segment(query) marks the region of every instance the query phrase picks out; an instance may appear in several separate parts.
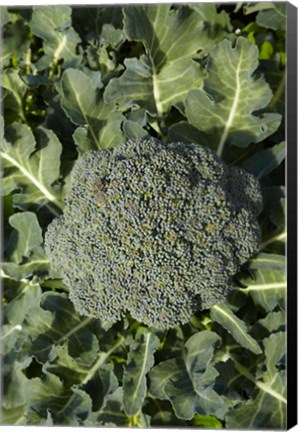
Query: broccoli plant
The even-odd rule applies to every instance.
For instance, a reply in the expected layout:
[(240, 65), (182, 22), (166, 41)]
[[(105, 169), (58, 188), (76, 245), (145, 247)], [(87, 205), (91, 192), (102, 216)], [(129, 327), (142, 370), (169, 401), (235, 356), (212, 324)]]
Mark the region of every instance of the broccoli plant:
[(0, 7), (2, 29), (0, 147), (2, 173), (3, 243), (2, 281), (3, 319), (0, 337), (2, 384), (1, 424), (6, 425), (105, 427), (163, 427), (285, 430), (287, 402), (285, 348), (286, 335), (285, 212), (285, 131), (286, 21), (288, 4), (280, 2), (224, 4), (191, 2), (178, 4), (69, 6)]
[(63, 215), (49, 225), (46, 235), (46, 249), (53, 268), (60, 272), (65, 283), (69, 288), (70, 297), (79, 313), (109, 321), (120, 320), (128, 310), (133, 318), (148, 325), (163, 329), (186, 323), (197, 310), (207, 308), (224, 301), (233, 286), (232, 278), (246, 261), (258, 251), (261, 235), (257, 217), (262, 207), (262, 197), (259, 183), (253, 176), (241, 169), (227, 166), (210, 150), (202, 146), (175, 142), (164, 145), (155, 138), (139, 140), (131, 140), (115, 148), (101, 151), (90, 151), (81, 156), (73, 168), (71, 189), (67, 195)]

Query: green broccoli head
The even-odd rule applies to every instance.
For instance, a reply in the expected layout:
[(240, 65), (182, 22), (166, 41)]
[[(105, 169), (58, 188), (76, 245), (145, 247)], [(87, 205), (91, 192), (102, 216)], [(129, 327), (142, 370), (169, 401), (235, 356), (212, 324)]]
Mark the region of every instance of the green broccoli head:
[(194, 144), (175, 143), (163, 144), (154, 138), (142, 140), (131, 140), (116, 148), (99, 151), (89, 151), (79, 158), (73, 169), (71, 188), (65, 202), (64, 214), (51, 223), (46, 234), (46, 251), (54, 268), (62, 274), (75, 307), (81, 314), (107, 320), (119, 320), (128, 310), (133, 318), (150, 326), (166, 329), (187, 322), (196, 311), (224, 301), (232, 286), (232, 279), (241, 265), (257, 252), (260, 240), (260, 229), (256, 218), (262, 207), (262, 198), (259, 184), (253, 176), (240, 169), (227, 167), (210, 149)]

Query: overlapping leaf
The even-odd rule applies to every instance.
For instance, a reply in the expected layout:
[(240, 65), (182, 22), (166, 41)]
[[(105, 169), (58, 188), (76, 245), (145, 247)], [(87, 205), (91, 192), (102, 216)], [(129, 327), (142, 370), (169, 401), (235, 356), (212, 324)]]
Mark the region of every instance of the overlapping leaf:
[(146, 375), (152, 367), (154, 363), (154, 354), (160, 342), (158, 337), (149, 331), (145, 332), (140, 330), (137, 335), (135, 340), (131, 343), (130, 351), (124, 373), (123, 382), (123, 403), (126, 414), (130, 416), (137, 414), (142, 406), (146, 393), (147, 388)]
[(12, 192), (21, 191), (14, 194), (14, 206), (21, 208), (26, 208), (33, 204), (41, 206), (50, 204), (51, 211), (57, 215), (60, 213), (57, 209), (62, 209), (62, 204), (59, 199), (60, 190), (59, 189), (58, 180), (60, 173), (60, 156), (62, 149), (61, 145), (58, 139), (52, 131), (40, 127), (37, 131), (38, 147), (34, 136), (29, 127), (20, 123), (15, 123), (6, 129), (6, 135), (1, 144), (1, 155), (4, 172), (2, 184), (2, 194), (6, 195)]
[(237, 408), (230, 411), (227, 416), (227, 428), (257, 429), (261, 427), (265, 424), (269, 428), (285, 429), (286, 425), (286, 406), (287, 404), (286, 397), (285, 374), (281, 367), (285, 353), (285, 337), (284, 333), (280, 332), (270, 336), (264, 340), (265, 352), (266, 360), (265, 358), (266, 371), (261, 374), (260, 379), (256, 379), (251, 376), (249, 377), (254, 383), (257, 389), (257, 394), (253, 400), (249, 400), (243, 403)]
[(259, 269), (254, 271), (251, 276), (244, 277), (240, 280), (247, 287), (242, 289), (243, 292), (252, 296), (253, 300), (255, 304), (260, 306), (267, 311), (272, 311), (279, 303), (284, 304), (285, 295), (287, 283), (286, 282), (286, 277), (285, 273), (278, 271), (269, 271)]
[(279, 198), (276, 193), (276, 200), (270, 203), (269, 212), (269, 217), (271, 221), (274, 225), (274, 229), (264, 232), (264, 238), (260, 246), (260, 250), (265, 251), (269, 251), (276, 246), (281, 244), (280, 253), (284, 253), (285, 249), (285, 243), (287, 235), (287, 229), (285, 225), (286, 220), (285, 215), (286, 208), (285, 207), (285, 198)]
[(276, 271), (285, 272), (286, 261), (285, 260), (285, 256), (276, 254), (259, 253), (256, 257), (250, 259), (249, 264), (249, 268), (251, 269), (272, 270)]
[(259, 179), (263, 178), (279, 166), (285, 158), (286, 153), (285, 142), (281, 142), (281, 143), (274, 146), (273, 147), (256, 153), (244, 162), (242, 166), (245, 170), (255, 175)]
[(271, 333), (276, 332), (274, 331), (280, 330), (280, 328), (285, 326), (286, 320), (285, 311), (283, 310), (281, 311), (268, 313), (266, 317), (258, 321), (264, 327)]
[(269, 113), (255, 114), (255, 112), (265, 108), (272, 98), (272, 93), (269, 86), (262, 77), (257, 78), (253, 75), (258, 65), (258, 51), (257, 47), (244, 38), (238, 37), (235, 48), (228, 40), (221, 41), (210, 53), (207, 70), (207, 77), (204, 82), (204, 89), (195, 89), (190, 91), (186, 101), (186, 114), (189, 122), (199, 130), (205, 132), (209, 137), (211, 145), (218, 155), (222, 154), (227, 145), (231, 144), (241, 147), (247, 147), (250, 143), (262, 141), (276, 130), (280, 124), (281, 118), (279, 114)]
[(255, 339), (249, 334), (245, 322), (238, 318), (227, 304), (220, 304), (212, 307), (211, 312), (211, 318), (215, 321), (222, 325), (234, 338), (241, 346), (248, 349), (256, 354), (260, 354), (262, 351), (259, 345)]
[(72, 11), (69, 6), (34, 6), (30, 24), (31, 31), (37, 36), (43, 39), (44, 55), (37, 64), (39, 69), (42, 70), (51, 65), (52, 68), (56, 66), (61, 59), (63, 62), (63, 68), (74, 67), (80, 63), (81, 58), (76, 51), (77, 46), (81, 41), (78, 35), (72, 27), (71, 24), (71, 15)]
[(74, 69), (69, 68), (63, 73), (61, 84), (58, 88), (61, 96), (61, 104), (65, 112), (74, 124), (79, 126), (74, 135), (74, 139), (81, 153), (91, 148), (103, 148), (112, 147), (124, 141), (123, 135), (121, 129), (121, 124), (124, 118), (121, 113), (116, 111), (111, 104), (105, 104), (102, 99), (98, 88), (92, 79), (82, 72)]
[(28, 89), (27, 87), (21, 78), (18, 69), (6, 68), (3, 72), (0, 77), (0, 86), (5, 89), (4, 98), (4, 108), (6, 117), (12, 122), (19, 119), (26, 120), (26, 117), (24, 107), (24, 98)]
[(185, 344), (186, 353), (184, 360), (178, 357), (164, 361), (154, 367), (150, 373), (150, 393), (156, 398), (170, 400), (177, 417), (183, 419), (192, 419), (195, 413), (206, 414), (214, 414), (221, 417), (225, 409), (223, 401), (220, 397), (213, 389), (214, 382), (218, 372), (209, 364), (213, 356), (213, 348), (214, 344), (219, 342), (220, 338), (217, 334), (207, 331), (203, 331), (193, 335)]
[[(2, 350), (7, 356), (5, 374), (7, 383), (6, 388), (4, 409), (6, 421), (10, 418), (16, 418), (19, 424), (36, 424), (32, 416), (32, 411), (37, 410), (40, 416), (35, 419), (37, 424), (41, 424), (46, 421), (48, 411), (53, 414), (53, 418), (56, 424), (80, 425), (91, 412), (91, 407), (103, 409), (112, 394), (118, 387), (118, 382), (113, 372), (111, 365), (105, 364), (112, 352), (119, 347), (119, 342), (108, 352), (100, 352), (96, 336), (92, 332), (92, 319), (81, 320), (65, 296), (52, 293), (41, 296), (40, 288), (30, 283), (21, 290), (19, 295), (5, 308), (5, 313), (10, 324), (5, 326), (2, 339), (8, 339), (9, 343), (2, 344)], [(44, 365), (38, 376), (33, 378), (27, 378), (28, 368), (32, 362), (31, 352), (38, 361)], [(13, 330), (22, 334), (22, 345), (14, 343)], [(24, 356), (23, 360), (16, 361), (13, 355), (16, 349), (21, 349)], [(12, 364), (18, 369), (12, 369), (8, 358), (12, 358)], [(30, 398), (24, 396), (25, 391), (30, 391)], [(95, 400), (91, 401), (90, 392)], [(12, 329), (13, 325), (21, 329)], [(41, 301), (43, 307), (38, 306)]]
[(56, 347), (67, 341), (69, 352), (81, 366), (85, 365), (89, 366), (96, 360), (98, 348), (98, 343), (96, 338), (88, 326), (92, 320), (88, 318), (81, 320), (77, 313), (76, 313), (66, 295), (53, 293), (49, 292), (44, 294), (42, 298), (42, 308), (37, 307), (27, 316), (25, 324), (30, 334), (30, 344), (27, 349), (41, 362), (45, 362), (49, 358), (54, 358), (57, 356)]
[(2, 268), (5, 274), (14, 279), (18, 280), (27, 278), (33, 275), (43, 275), (49, 271), (49, 262), (42, 247), (43, 241), (42, 232), (35, 213), (29, 212), (23, 212), (12, 215), (9, 220), (10, 225), (15, 229), (10, 238), (9, 247), (7, 251), (8, 255), (8, 259), (2, 264)]
[(29, 34), (29, 29), (25, 22), (21, 19), (17, 19), (14, 15), (10, 13), (3, 7), (1, 7), (0, 18), (0, 25), (2, 29), (3, 34), (2, 35), (3, 40), (5, 40), (5, 44), (2, 44), (2, 47), (0, 59), (0, 63), (1, 69), (6, 66), (9, 66), (11, 62), (15, 65), (19, 63), (24, 65), (26, 55), (28, 51), (30, 43)]
[(256, 12), (258, 12), (256, 19), (256, 22), (261, 26), (272, 29), (277, 30), (285, 30), (286, 24), (286, 9), (287, 5), (286, 2), (258, 2), (256, 3), (251, 3), (245, 7), (245, 13), (250, 14)]
[[(182, 7), (177, 10), (168, 5), (136, 6), (128, 6), (124, 8), (124, 31), (129, 41), (141, 41), (144, 45), (146, 53), (138, 58), (126, 59), (124, 63), (126, 70), (120, 78), (112, 79), (105, 91), (105, 99), (110, 102), (118, 102), (121, 107), (137, 105), (145, 108), (151, 114), (161, 115), (167, 112), (170, 106), (183, 102), (189, 90), (190, 84), (194, 88), (201, 86), (203, 76), (200, 66), (192, 60), (198, 56), (198, 52), (206, 55), (213, 44), (215, 36), (210, 37), (205, 27), (206, 12), (209, 18), (205, 5), (198, 5), (193, 10), (187, 7)], [(216, 10), (214, 5), (210, 5), (211, 12), (214, 18), (208, 23), (212, 26), (218, 24)], [(221, 29), (220, 25), (224, 26), (228, 25), (228, 19), (219, 18), (220, 23), (217, 28)], [(176, 42), (173, 44), (173, 36)]]
[(124, 426), (127, 420), (127, 418), (123, 410), (123, 391), (122, 387), (118, 387), (118, 389), (108, 396), (106, 400), (105, 406), (101, 409), (92, 413), (84, 423), (85, 427), (86, 426), (94, 427), (95, 425), (100, 426)]

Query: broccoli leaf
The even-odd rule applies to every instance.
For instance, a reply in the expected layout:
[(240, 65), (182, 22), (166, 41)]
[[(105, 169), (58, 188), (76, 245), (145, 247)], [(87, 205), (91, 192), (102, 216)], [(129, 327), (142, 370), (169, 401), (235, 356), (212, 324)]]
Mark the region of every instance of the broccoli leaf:
[(135, 339), (131, 344), (126, 367), (125, 366), (123, 381), (123, 403), (125, 411), (128, 416), (132, 416), (138, 413), (143, 403), (146, 393), (147, 384), (146, 381), (146, 375), (152, 367), (154, 363), (154, 353), (159, 345), (159, 339), (156, 335), (149, 331), (144, 331), (140, 330), (137, 334)]
[[(221, 31), (227, 30), (231, 31), (232, 27), (228, 13), (222, 9), (220, 12), (217, 12), (217, 5), (213, 3), (190, 3), (190, 7), (195, 10), (198, 14), (208, 26), (213, 27), (217, 26), (223, 30)], [(218, 28), (217, 30), (222, 36)], [(225, 33), (228, 35), (228, 32)]]
[(80, 426), (82, 421), (91, 413), (92, 409), (92, 402), (90, 396), (84, 391), (80, 389), (75, 386), (71, 387), (71, 392), (68, 398), (64, 397), (60, 403), (58, 414), (55, 418), (56, 423), (64, 425)]
[(83, 152), (91, 148), (105, 148), (115, 146), (123, 141), (123, 135), (121, 129), (121, 124), (124, 119), (121, 113), (116, 111), (111, 104), (106, 104), (102, 101), (99, 90), (94, 82), (84, 72), (69, 68), (64, 73), (62, 77), (61, 83), (58, 87), (61, 97), (61, 104), (66, 114), (74, 124), (80, 126), (75, 133), (75, 139), (79, 149)]
[(6, 119), (9, 112), (9, 117), (10, 123), (18, 119), (23, 119), (21, 120), (26, 121), (26, 116), (24, 108), (24, 98), (28, 89), (27, 87), (21, 78), (18, 69), (7, 68), (1, 73), (0, 80), (0, 86), (5, 90), (4, 97), (5, 103)]
[(268, 85), (262, 77), (256, 78), (253, 75), (258, 65), (258, 50), (256, 46), (244, 38), (238, 37), (235, 48), (228, 40), (222, 41), (211, 50), (207, 68), (207, 76), (204, 82), (204, 89), (191, 89), (186, 100), (186, 115), (189, 122), (199, 130), (206, 133), (218, 155), (222, 155), (226, 145), (231, 144), (241, 147), (247, 147), (250, 143), (262, 141), (276, 131), (281, 121), (281, 115), (273, 113), (264, 113), (255, 116), (254, 112), (265, 108), (272, 98), (272, 93)]
[(4, 305), (5, 312), (5, 316), (8, 322), (13, 325), (22, 324), (23, 321), (29, 310), (33, 307), (39, 305), (41, 297), (42, 292), (41, 291), (40, 285), (34, 282), (26, 282), (21, 284), (17, 290), (16, 295), (7, 305)]
[(192, 419), (195, 413), (204, 414), (213, 414), (222, 416), (225, 409), (223, 401), (217, 393), (212, 388), (218, 372), (209, 364), (213, 356), (213, 345), (220, 340), (219, 336), (215, 333), (207, 331), (203, 331), (193, 335), (185, 344), (185, 348), (186, 352), (185, 359), (179, 358), (170, 359), (160, 363), (151, 370), (150, 375), (150, 394), (157, 398), (170, 400), (177, 417), (183, 419)]
[[(284, 253), (285, 249), (285, 242), (287, 235), (287, 230), (285, 224), (285, 198), (279, 198), (278, 193), (275, 200), (276, 201), (271, 202), (269, 208), (268, 207), (270, 220), (275, 227), (268, 232), (264, 230), (263, 240), (260, 246), (260, 250), (264, 251), (269, 249), (271, 251), (274, 247), (278, 253)], [(279, 249), (276, 248), (280, 245)]]
[(263, 178), (270, 173), (280, 165), (284, 159), (286, 154), (285, 141), (270, 148), (256, 153), (248, 159), (242, 164), (242, 168), (249, 172), (253, 174), (259, 179)]
[(2, 44), (2, 49), (0, 59), (1, 70), (4, 66), (9, 66), (12, 61), (15, 64), (24, 64), (26, 60), (25, 58), (28, 51), (30, 45), (29, 32), (28, 26), (26, 24), (22, 19), (16, 19), (16, 21), (10, 20), (9, 15), (7, 18), (9, 22), (3, 23), (4, 20), (2, 16), (3, 10), (3, 6), (1, 9), (0, 23), (1, 25), (6, 24), (3, 29), (3, 39), (5, 39), (5, 44)]
[(9, 245), (7, 251), (9, 261), (6, 261), (1, 265), (5, 275), (17, 280), (30, 277), (34, 274), (39, 275), (46, 274), (49, 270), (49, 263), (42, 246), (43, 240), (42, 233), (36, 214), (31, 212), (25, 212), (21, 213), (16, 213), (9, 218), (9, 224), (16, 230), (11, 233)]
[(287, 286), (285, 273), (280, 271), (268, 271), (260, 269), (253, 271), (252, 276), (242, 277), (241, 282), (247, 287), (240, 290), (246, 294), (251, 295), (255, 304), (260, 306), (267, 311), (271, 311), (275, 308), (277, 304), (281, 303), (282, 305), (285, 297), (285, 291)]
[(265, 318), (259, 320), (259, 323), (264, 327), (271, 333), (276, 332), (274, 331), (280, 330), (281, 327), (284, 327), (286, 322), (285, 311), (279, 311), (277, 312), (271, 312), (267, 314)]
[(246, 15), (252, 13), (259, 12), (256, 18), (256, 22), (261, 26), (272, 29), (277, 30), (285, 30), (286, 24), (286, 8), (287, 6), (285, 2), (261, 2), (257, 3), (251, 3), (243, 8)]
[(271, 270), (284, 272), (286, 263), (285, 258), (283, 255), (262, 253), (260, 253), (254, 258), (250, 259), (249, 264), (249, 268), (252, 269), (256, 269)]
[[(124, 31), (130, 41), (141, 41), (144, 45), (146, 53), (139, 58), (125, 59), (124, 64), (126, 69), (121, 77), (112, 79), (105, 90), (105, 100), (109, 102), (116, 101), (121, 107), (137, 105), (145, 108), (152, 115), (161, 115), (167, 112), (171, 106), (183, 102), (189, 90), (190, 81), (193, 87), (201, 87), (203, 74), (200, 67), (193, 59), (199, 56), (205, 55), (214, 43), (214, 38), (210, 37), (205, 27), (206, 14), (201, 14), (205, 8), (202, 4), (193, 10), (187, 7), (182, 7), (177, 10), (165, 5), (135, 6), (128, 6), (124, 8)], [(221, 29), (220, 25), (226, 26), (228, 20), (217, 22), (217, 14), (214, 5), (210, 5), (214, 20), (217, 24), (217, 29)], [(177, 42), (173, 45), (173, 33)]]
[(123, 391), (122, 387), (117, 387), (119, 388), (106, 398), (106, 402), (103, 408), (97, 411), (92, 412), (92, 414), (84, 421), (84, 426), (92, 426), (96, 425), (107, 426), (124, 426), (127, 420), (127, 418), (123, 410)]
[(33, 9), (32, 17), (29, 24), (32, 32), (37, 36), (43, 39), (44, 54), (36, 65), (39, 70), (43, 70), (49, 66), (49, 63), (52, 68), (58, 65), (59, 60), (63, 58), (63, 68), (74, 67), (78, 65), (81, 60), (81, 56), (76, 53), (76, 47), (81, 41), (78, 35), (71, 26), (71, 17), (72, 9), (68, 6), (35, 6)]
[(60, 156), (62, 149), (61, 145), (55, 134), (51, 131), (40, 127), (37, 132), (38, 148), (36, 148), (36, 141), (34, 136), (28, 126), (20, 123), (15, 123), (6, 129), (6, 137), (1, 144), (1, 156), (3, 161), (4, 175), (2, 186), (2, 193), (6, 195), (19, 189), (22, 192), (14, 194), (14, 206), (24, 209), (34, 204), (38, 204), (40, 206), (47, 205), (55, 215), (59, 214), (57, 209), (62, 209), (62, 204), (59, 200), (60, 188), (53, 184), (58, 181), (60, 166)]
[[(78, 315), (73, 309), (72, 305), (64, 294), (57, 294), (49, 292), (42, 295), (42, 308), (35, 308), (27, 317), (25, 323), (26, 327), (30, 333), (30, 344), (27, 351), (34, 353), (36, 359), (45, 363), (48, 357), (53, 358), (57, 356), (56, 346), (58, 346), (66, 341), (68, 342), (69, 351), (76, 359), (80, 366), (89, 365), (95, 361), (98, 348), (98, 343), (96, 338), (90, 330), (89, 325), (92, 321), (91, 317), (82, 321)], [(34, 325), (34, 330), (30, 328), (35, 324), (33, 323), (39, 323)]]
[(9, 378), (6, 383), (3, 396), (4, 396), (2, 405), (7, 410), (25, 406), (27, 403), (29, 394), (28, 391), (28, 380), (23, 372), (23, 370), (27, 368), (32, 361), (32, 357), (28, 357), (22, 361), (14, 361), (13, 364), (10, 364), (10, 374)]
[(260, 354), (262, 351), (258, 343), (253, 337), (248, 334), (248, 330), (245, 322), (240, 319), (235, 315), (227, 304), (223, 304), (219, 305), (216, 305), (211, 308), (211, 318), (215, 321), (222, 325), (233, 337), (241, 346), (251, 351), (256, 354)]
[[(267, 427), (272, 427), (274, 425), (280, 429), (286, 428), (286, 407), (285, 378), (284, 370), (280, 370), (285, 354), (285, 339), (283, 331), (278, 333), (273, 334), (268, 338), (264, 339), (265, 355), (265, 361), (266, 371), (262, 372), (258, 380), (250, 376), (259, 391), (253, 401), (249, 400), (240, 404), (240, 406), (233, 409), (227, 414), (227, 428), (257, 429), (266, 422)], [(237, 368), (242, 369), (240, 363)]]

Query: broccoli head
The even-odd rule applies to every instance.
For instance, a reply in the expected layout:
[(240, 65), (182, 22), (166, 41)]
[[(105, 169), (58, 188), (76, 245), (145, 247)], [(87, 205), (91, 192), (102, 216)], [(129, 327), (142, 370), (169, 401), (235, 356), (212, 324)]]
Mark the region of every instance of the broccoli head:
[(87, 152), (77, 160), (72, 173), (71, 188), (65, 200), (64, 214), (52, 222), (47, 230), (45, 244), (46, 250), (53, 267), (61, 273), (75, 307), (81, 314), (107, 320), (119, 320), (128, 310), (133, 318), (150, 326), (166, 329), (187, 322), (196, 311), (224, 301), (233, 284), (233, 278), (242, 264), (257, 252), (260, 240), (260, 230), (257, 218), (262, 206), (262, 198), (259, 183), (254, 177), (241, 169), (225, 165), (211, 150), (199, 145), (179, 143), (164, 144), (156, 139), (151, 138), (142, 140), (130, 140), (116, 148)]

